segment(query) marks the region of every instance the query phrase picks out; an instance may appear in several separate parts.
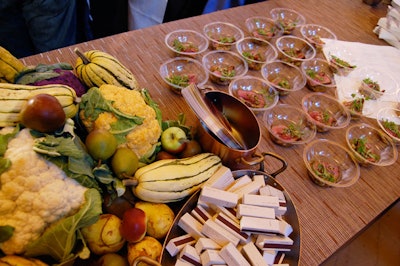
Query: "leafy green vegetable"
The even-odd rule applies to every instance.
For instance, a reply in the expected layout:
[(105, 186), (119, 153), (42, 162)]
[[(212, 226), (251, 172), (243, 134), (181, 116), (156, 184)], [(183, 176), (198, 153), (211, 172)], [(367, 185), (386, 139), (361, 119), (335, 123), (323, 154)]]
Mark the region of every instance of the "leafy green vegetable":
[(100, 193), (94, 189), (88, 189), (85, 193), (85, 203), (76, 214), (65, 218), (53, 224), (44, 232), (40, 238), (28, 245), (27, 250), (24, 255), (30, 257), (45, 255), (49, 255), (54, 259), (60, 262), (68, 260), (77, 255), (72, 253), (76, 245), (77, 239), (79, 239), (78, 230), (94, 223), (99, 219), (99, 216), (102, 212), (102, 201)]
[(15, 228), (11, 226), (7, 225), (3, 226), (0, 226), (0, 243), (4, 242), (11, 238), (13, 234)]
[(4, 172), (11, 166), (11, 162), (10, 160), (3, 157), (7, 149), (9, 141), (20, 131), (20, 127), (18, 126), (16, 126), (14, 130), (12, 132), (5, 134), (0, 134), (0, 175)]

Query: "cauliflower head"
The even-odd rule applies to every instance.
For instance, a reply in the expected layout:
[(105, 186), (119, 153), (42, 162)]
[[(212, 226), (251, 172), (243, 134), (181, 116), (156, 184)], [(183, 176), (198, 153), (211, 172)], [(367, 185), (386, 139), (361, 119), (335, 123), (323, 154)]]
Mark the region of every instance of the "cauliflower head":
[[(81, 120), (86, 128), (89, 132), (96, 129), (104, 129), (110, 131), (119, 138), (119, 147), (127, 147), (134, 151), (139, 158), (147, 155), (159, 141), (162, 130), (160, 123), (157, 118), (157, 115), (154, 109), (146, 103), (140, 91), (136, 90), (129, 90), (123, 87), (112, 85), (101, 85), (98, 89), (105, 100), (111, 104), (113, 110), (117, 110), (115, 113), (107, 110), (103, 110), (96, 114), (96, 116), (88, 116), (86, 112), (90, 100), (85, 99), (85, 97), (90, 98), (96, 98), (89, 93), (84, 97), (83, 110), (81, 110), (80, 115)], [(137, 117), (143, 119), (141, 125), (140, 123), (136, 125), (125, 134), (121, 134), (121, 132), (115, 132), (115, 130), (111, 127), (116, 124), (120, 118), (118, 115), (120, 113), (128, 115), (132, 117)]]
[(74, 180), (70, 178), (58, 167), (52, 163), (46, 160), (33, 150), (34, 139), (30, 134), (29, 129), (23, 129), (9, 142), (7, 150), (3, 156), (11, 161), (11, 167), (0, 176), (0, 225), (8, 225), (14, 227), (14, 232), (12, 237), (8, 240), (0, 244), (0, 249), (6, 254), (22, 254), (25, 250), (27, 245), (41, 236), (45, 229), (51, 224), (65, 217), (76, 213), (85, 200), (84, 194), (87, 189), (79, 184)]

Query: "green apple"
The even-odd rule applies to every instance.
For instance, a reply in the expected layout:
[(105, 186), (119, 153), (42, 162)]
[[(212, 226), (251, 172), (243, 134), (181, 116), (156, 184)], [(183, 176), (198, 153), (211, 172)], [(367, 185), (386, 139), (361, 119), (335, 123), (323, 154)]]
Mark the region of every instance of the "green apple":
[(188, 141), (187, 136), (184, 130), (179, 127), (173, 126), (164, 130), (161, 135), (161, 145), (163, 149), (164, 150), (172, 154), (177, 154), (183, 151), (186, 145), (187, 139)]

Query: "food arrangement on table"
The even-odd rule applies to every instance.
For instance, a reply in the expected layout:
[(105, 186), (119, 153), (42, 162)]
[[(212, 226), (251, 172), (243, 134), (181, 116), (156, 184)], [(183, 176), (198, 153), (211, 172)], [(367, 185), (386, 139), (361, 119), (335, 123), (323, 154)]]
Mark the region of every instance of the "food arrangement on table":
[[(328, 129), (348, 127), (350, 108), (352, 116), (363, 115), (363, 102), (380, 99), (387, 86), (369, 86), (378, 83), (367, 76), (347, 102), (318, 101), (335, 110), (330, 113), (311, 110), (315, 105), (303, 103), (304, 110), (279, 104), (279, 98), (304, 87), (307, 81), (312, 91), (327, 91), (311, 88), (328, 83), (335, 90), (338, 74), (350, 75), (360, 68), (342, 53), (333, 53), (323, 59), (324, 73), (315, 57), (329, 41), (312, 32), (312, 25), (320, 32), (331, 30), (309, 24), (307, 40), (292, 35), (295, 28), (305, 24), (304, 18), (293, 10), (274, 10), (271, 14), (275, 24), (260, 23), (261, 19), (247, 21), (248, 33), (259, 39), (246, 45), (251, 50), (267, 42), (272, 54), (259, 55), (237, 48), (245, 36), (238, 26), (225, 23), (211, 23), (204, 26), (203, 36), (191, 31), (177, 31), (166, 36), (165, 45), (178, 56), (167, 62), (184, 62), (170, 67), (161, 63), (160, 74), (178, 98), (189, 87), (198, 85), (202, 96), (229, 134), (240, 146), (231, 148), (200, 118), (196, 129), (185, 125), (185, 114), (181, 114), (174, 120), (163, 120), (162, 111), (151, 96), (151, 92), (138, 83), (134, 74), (113, 55), (98, 50), (76, 51), (76, 64), (61, 63), (50, 65), (25, 66), (5, 50), (0, 50), (0, 55), (10, 67), (0, 67), (0, 87), (5, 110), (0, 116), (2, 155), (1, 186), (0, 229), (0, 248), (7, 256), (1, 257), (0, 262), (14, 263), (26, 260), (35, 265), (74, 262), (78, 265), (92, 263), (104, 265), (111, 261), (126, 265), (141, 261), (155, 266), (155, 260), (162, 265), (231, 263), (240, 265), (261, 264), (298, 265), (300, 245), (300, 231), (296, 211), (290, 197), (274, 177), (286, 169), (286, 160), (278, 155), (257, 151), (263, 130), (258, 121), (262, 121), (274, 143), (287, 148), (295, 144), (305, 145), (303, 159), (312, 182), (322, 187), (343, 187), (353, 185), (359, 178), (359, 165), (391, 165), (397, 158), (397, 150), (393, 143), (398, 137), (398, 110), (379, 116), (378, 121), (386, 134), (368, 126), (349, 127), (346, 135), (348, 148), (313, 138)], [(262, 165), (265, 156), (272, 156), (282, 162), (282, 168), (272, 174), (245, 169), (256, 164)], [(231, 95), (214, 88), (205, 93), (207, 80), (231, 90)], [(379, 143), (379, 150), (369, 140), (356, 136), (365, 127), (373, 142)], [(250, 71), (259, 71), (263, 79), (248, 76)], [(187, 64), (191, 64), (189, 71), (180, 74)], [(283, 61), (277, 61), (275, 48)], [(280, 65), (271, 72), (272, 63)], [(326, 38), (337, 39), (333, 33)]]

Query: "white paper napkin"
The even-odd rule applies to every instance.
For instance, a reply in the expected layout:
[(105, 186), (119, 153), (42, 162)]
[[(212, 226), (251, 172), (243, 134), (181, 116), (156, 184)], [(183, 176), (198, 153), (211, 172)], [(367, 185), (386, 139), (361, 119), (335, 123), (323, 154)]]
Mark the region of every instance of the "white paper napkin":
[(378, 110), (384, 107), (398, 107), (400, 92), (399, 94), (400, 76), (400, 50), (391, 46), (383, 46), (373, 45), (356, 42), (348, 42), (337, 40), (324, 39), (325, 44), (323, 50), (325, 56), (329, 61), (330, 55), (335, 55), (357, 67), (346, 77), (335, 75), (335, 79), (337, 86), (337, 97), (341, 102), (351, 100), (353, 94), (361, 97), (358, 90), (363, 79), (369, 77), (381, 86), (381, 90), (385, 90), (382, 96), (376, 100), (366, 100), (363, 112), (363, 115), (376, 119)]

